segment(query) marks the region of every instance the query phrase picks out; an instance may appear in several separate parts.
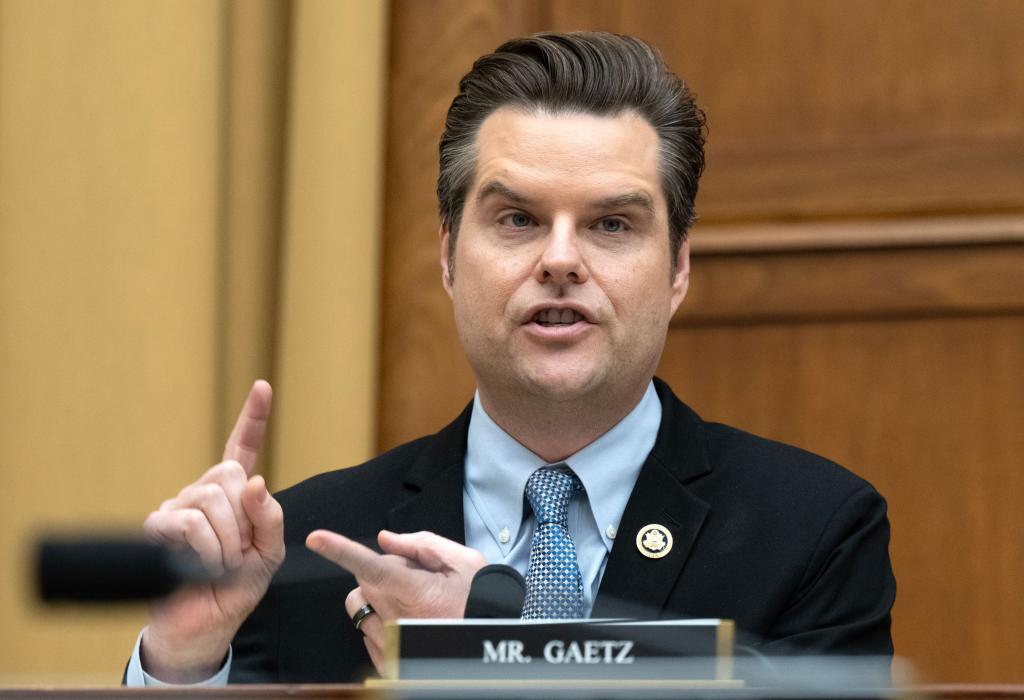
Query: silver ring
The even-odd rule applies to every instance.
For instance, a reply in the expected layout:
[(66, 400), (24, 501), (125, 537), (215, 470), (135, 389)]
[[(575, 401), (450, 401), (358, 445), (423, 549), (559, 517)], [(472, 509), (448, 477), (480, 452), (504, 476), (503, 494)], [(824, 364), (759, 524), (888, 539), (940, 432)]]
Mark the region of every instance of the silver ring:
[(372, 605), (369, 602), (360, 607), (352, 617), (352, 622), (356, 630), (363, 634), (360, 629), (365, 619), (376, 612)]

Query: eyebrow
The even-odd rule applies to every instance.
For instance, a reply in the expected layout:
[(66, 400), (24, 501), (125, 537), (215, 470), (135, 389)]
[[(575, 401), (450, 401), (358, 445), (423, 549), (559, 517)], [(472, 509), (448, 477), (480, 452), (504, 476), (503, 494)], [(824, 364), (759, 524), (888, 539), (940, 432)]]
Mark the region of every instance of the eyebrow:
[(598, 207), (606, 209), (612, 209), (630, 206), (638, 206), (644, 210), (649, 215), (655, 217), (655, 209), (653, 201), (650, 196), (643, 192), (639, 191), (633, 191), (597, 200), (595, 203)]
[(516, 192), (500, 181), (494, 180), (490, 180), (481, 186), (476, 198), (478, 204), (490, 196), (499, 196), (518, 204), (522, 204), (528, 202), (527, 198)]
[[(651, 216), (655, 216), (655, 209), (652, 197), (641, 191), (632, 191), (599, 199), (592, 203), (595, 207), (603, 209), (612, 209), (630, 206), (638, 206)], [(525, 204), (529, 202), (528, 198), (518, 193), (502, 182), (495, 180), (490, 180), (482, 185), (476, 197), (478, 203), (492, 196), (499, 196), (517, 204)]]

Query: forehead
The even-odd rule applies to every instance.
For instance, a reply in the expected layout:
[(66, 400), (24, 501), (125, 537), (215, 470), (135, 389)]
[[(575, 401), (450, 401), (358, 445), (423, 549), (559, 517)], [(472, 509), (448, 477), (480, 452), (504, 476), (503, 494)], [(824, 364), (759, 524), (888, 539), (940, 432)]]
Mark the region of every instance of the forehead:
[(483, 121), (477, 136), (476, 165), (471, 194), (483, 183), (496, 180), (504, 183), (564, 197), (583, 196), (613, 196), (623, 191), (643, 191), (657, 203), (663, 203), (659, 177), (659, 139), (657, 133), (643, 117), (631, 111), (612, 116), (575, 113), (554, 113), (543, 111), (527, 111), (506, 107), (496, 111)]

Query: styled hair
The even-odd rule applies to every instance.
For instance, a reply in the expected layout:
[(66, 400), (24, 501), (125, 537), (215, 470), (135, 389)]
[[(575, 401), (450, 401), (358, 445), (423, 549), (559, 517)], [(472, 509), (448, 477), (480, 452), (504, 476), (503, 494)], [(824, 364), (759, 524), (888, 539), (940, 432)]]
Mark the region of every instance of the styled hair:
[(659, 135), (661, 184), (668, 208), (669, 236), (673, 264), (695, 216), (695, 202), (699, 179), (704, 167), (705, 117), (686, 85), (664, 63), (656, 49), (636, 38), (601, 32), (574, 32), (570, 33), (542, 33), (505, 42), (493, 53), (480, 57), (459, 83), (459, 91), (448, 111), (440, 146), (440, 169), (437, 186), (441, 222), (449, 231), (449, 261), (454, 261), (454, 249), (466, 197), (476, 169), (476, 136), (483, 121), (496, 110), (505, 106), (529, 110), (540, 109), (554, 113), (582, 113), (612, 117), (631, 110), (643, 116)]

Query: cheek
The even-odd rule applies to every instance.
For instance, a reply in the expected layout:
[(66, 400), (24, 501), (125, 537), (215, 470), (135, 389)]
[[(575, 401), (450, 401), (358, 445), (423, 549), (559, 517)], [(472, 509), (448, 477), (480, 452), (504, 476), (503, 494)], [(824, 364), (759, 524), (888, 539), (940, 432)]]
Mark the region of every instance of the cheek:
[(631, 333), (637, 332), (641, 329), (663, 331), (671, 318), (672, 289), (664, 278), (651, 279), (650, 270), (639, 270), (632, 274), (604, 278), (600, 283), (621, 326)]
[(500, 315), (522, 287), (525, 279), (529, 277), (529, 270), (521, 257), (517, 259), (499, 255), (483, 255), (471, 254), (458, 261), (463, 265), (456, 267), (455, 282), (455, 292), (464, 310), (474, 309), (477, 313), (496, 314)]
[(456, 272), (454, 301), (456, 314), (467, 320), (472, 319), (473, 323), (480, 328), (489, 327), (502, 323), (508, 314), (510, 305), (518, 288), (508, 277), (498, 274), (499, 270), (493, 269), (487, 274), (481, 274), (477, 271), (461, 276)]
[(591, 278), (601, 290), (617, 317), (624, 323), (630, 323), (649, 313), (654, 290), (645, 281), (645, 271), (637, 266), (627, 266), (617, 265), (601, 269), (596, 266), (591, 270)]

